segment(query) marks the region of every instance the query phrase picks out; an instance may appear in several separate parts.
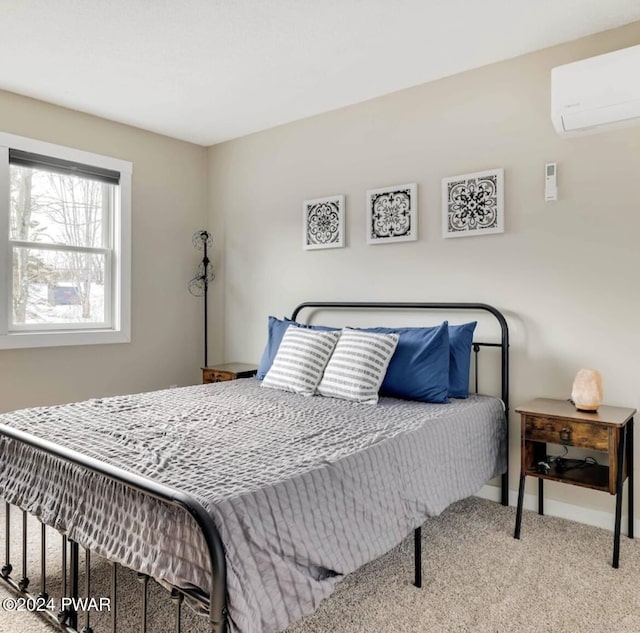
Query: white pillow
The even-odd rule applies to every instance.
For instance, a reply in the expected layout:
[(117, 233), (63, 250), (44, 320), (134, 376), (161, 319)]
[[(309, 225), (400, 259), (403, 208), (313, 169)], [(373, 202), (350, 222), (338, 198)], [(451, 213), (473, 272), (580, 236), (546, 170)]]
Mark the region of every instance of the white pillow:
[(317, 331), (293, 326), (289, 326), (284, 335), (270, 369), (265, 376), (262, 382), (263, 387), (280, 389), (308, 396), (313, 395), (322, 377), (323, 372), (340, 336), (340, 331)]
[(317, 390), (320, 395), (372, 404), (378, 403), (378, 392), (385, 376), (390, 361), (396, 348), (399, 337), (396, 333), (383, 334), (359, 331), (346, 328), (342, 332), (339, 340), (327, 365)]

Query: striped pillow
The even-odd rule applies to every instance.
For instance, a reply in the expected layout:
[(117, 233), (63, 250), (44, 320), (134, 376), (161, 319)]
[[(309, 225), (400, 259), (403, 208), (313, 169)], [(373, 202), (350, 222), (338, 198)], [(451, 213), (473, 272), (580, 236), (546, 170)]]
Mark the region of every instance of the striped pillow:
[(385, 376), (387, 368), (398, 343), (399, 335), (394, 333), (383, 334), (366, 332), (345, 328), (325, 369), (324, 374), (318, 388), (318, 394), (325, 396), (339, 398), (370, 404), (376, 404), (378, 400), (378, 392)]
[(289, 326), (284, 334), (276, 355), (270, 368), (263, 379), (262, 386), (284, 390), (305, 395), (313, 395), (321, 379), (326, 365), (340, 336), (340, 331), (324, 332), (309, 330), (293, 326)]

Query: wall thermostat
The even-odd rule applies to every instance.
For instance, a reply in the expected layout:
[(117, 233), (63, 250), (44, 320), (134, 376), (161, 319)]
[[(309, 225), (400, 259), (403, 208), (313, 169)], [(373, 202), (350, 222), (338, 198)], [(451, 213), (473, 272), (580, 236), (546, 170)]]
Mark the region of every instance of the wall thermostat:
[(545, 167), (545, 201), (553, 201), (557, 200), (557, 185), (556, 181), (557, 171), (557, 167), (556, 163), (548, 163)]

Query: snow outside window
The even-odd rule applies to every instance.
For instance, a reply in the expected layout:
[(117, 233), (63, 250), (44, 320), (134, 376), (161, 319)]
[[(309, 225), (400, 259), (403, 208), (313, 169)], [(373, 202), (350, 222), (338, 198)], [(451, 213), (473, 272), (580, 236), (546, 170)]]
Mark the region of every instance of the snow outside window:
[(130, 341), (130, 209), (131, 163), (120, 160), (6, 134), (0, 133), (0, 348), (6, 348), (125, 342)]

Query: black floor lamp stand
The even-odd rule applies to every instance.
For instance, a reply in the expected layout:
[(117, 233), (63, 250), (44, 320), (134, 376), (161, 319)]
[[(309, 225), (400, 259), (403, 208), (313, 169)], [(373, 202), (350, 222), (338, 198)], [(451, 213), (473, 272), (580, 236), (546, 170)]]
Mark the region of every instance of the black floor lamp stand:
[(201, 262), (198, 267), (196, 275), (192, 278), (188, 285), (189, 292), (195, 296), (200, 296), (204, 297), (204, 366), (206, 367), (208, 363), (208, 303), (207, 299), (209, 283), (214, 280), (215, 276), (213, 269), (210, 266), (211, 263), (208, 257), (208, 249), (212, 247), (212, 236), (207, 230), (202, 230), (195, 233), (192, 240), (194, 247), (203, 251), (203, 257)]

